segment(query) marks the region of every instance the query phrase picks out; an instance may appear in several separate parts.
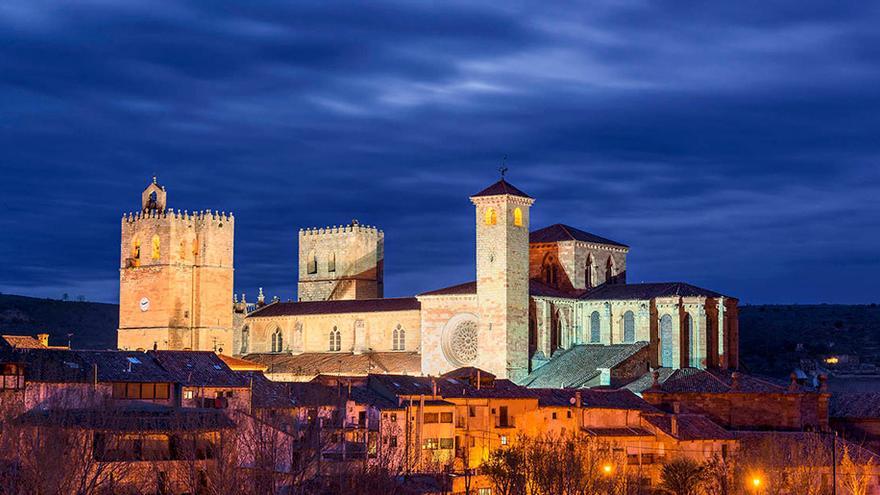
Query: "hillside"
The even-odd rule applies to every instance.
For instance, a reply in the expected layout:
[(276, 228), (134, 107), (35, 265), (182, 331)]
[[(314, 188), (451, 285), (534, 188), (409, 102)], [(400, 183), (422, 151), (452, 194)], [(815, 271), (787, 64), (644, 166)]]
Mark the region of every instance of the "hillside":
[(786, 376), (803, 358), (821, 359), (830, 354), (858, 356), (861, 362), (880, 365), (880, 308), (876, 305), (766, 305), (746, 306), (740, 307), (740, 346), (743, 366), (750, 372), (782, 377)]
[(0, 334), (23, 334), (34, 335), (38, 333), (49, 333), (51, 345), (65, 345), (68, 340), (68, 334), (73, 333), (71, 338), (74, 348), (99, 349), (116, 348), (116, 332), (118, 325), (118, 305), (101, 303), (64, 301), (2, 294), (0, 298)]

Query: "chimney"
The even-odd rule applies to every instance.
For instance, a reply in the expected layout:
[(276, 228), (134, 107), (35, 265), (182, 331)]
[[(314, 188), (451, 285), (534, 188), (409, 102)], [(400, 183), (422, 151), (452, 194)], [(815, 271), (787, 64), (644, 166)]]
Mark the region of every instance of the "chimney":
[(652, 373), (652, 382), (651, 389), (659, 389), (660, 387), (659, 379), (660, 375), (659, 370), (654, 370)]
[(582, 398), (581, 391), (576, 391), (575, 394), (575, 404), (578, 409), (582, 408)]
[(479, 390), (480, 390), (481, 382), (481, 370), (479, 369), (477, 369), (476, 380), (476, 389)]
[(41, 333), (36, 335), (36, 337), (39, 342), (41, 346), (48, 347), (49, 335), (48, 333)]
[(671, 433), (673, 437), (678, 437), (678, 428), (677, 415), (672, 415), (671, 418)]
[(828, 379), (827, 375), (823, 373), (824, 374), (819, 374), (818, 378), (819, 380), (819, 392), (822, 393), (827, 393), (828, 391), (827, 379)]
[(437, 398), (437, 384), (435, 379), (432, 379), (432, 398), (435, 399)]

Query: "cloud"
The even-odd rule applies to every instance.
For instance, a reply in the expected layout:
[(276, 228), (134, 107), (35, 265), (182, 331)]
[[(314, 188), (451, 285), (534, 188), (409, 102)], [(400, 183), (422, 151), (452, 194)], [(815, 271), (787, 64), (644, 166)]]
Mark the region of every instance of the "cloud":
[(510, 180), (538, 199), (532, 215), (535, 227), (561, 221), (631, 244), (631, 280), (684, 279), (752, 301), (869, 301), (876, 298), (861, 281), (879, 277), (877, 207), (880, 110), (878, 7), (865, 2), (801, 2), (795, 7), (753, 2), (717, 5), (694, 2), (630, 1), (538, 4), (371, 2), (367, 4), (264, 2), (110, 2), (6, 1), (0, 8), (0, 205), (6, 213), (0, 217), (0, 290), (58, 297), (59, 290), (109, 302), (116, 298), (119, 222), (122, 212), (138, 208), (139, 193), (154, 172), (168, 188), (171, 207), (232, 210), (236, 213), (236, 291), (295, 297), (296, 233), (300, 227), (343, 223), (355, 218), (386, 230), (386, 287), (388, 295), (405, 295), (473, 278), (473, 210), (466, 197), (495, 179), (502, 155), (509, 155)]

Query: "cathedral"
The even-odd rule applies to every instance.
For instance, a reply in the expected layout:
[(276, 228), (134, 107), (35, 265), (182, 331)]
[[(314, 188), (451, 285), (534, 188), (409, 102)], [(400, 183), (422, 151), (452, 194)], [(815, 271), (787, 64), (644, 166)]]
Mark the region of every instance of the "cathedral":
[(143, 192), (142, 211), (122, 217), (119, 348), (207, 349), (243, 357), (267, 367), (267, 376), (282, 380), (307, 380), (319, 374), (393, 373), (436, 376), (457, 368), (471, 367), (533, 387), (572, 387), (622, 385), (656, 369), (667, 372), (680, 368), (737, 368), (737, 299), (682, 282), (628, 284), (626, 278), (628, 246), (561, 223), (531, 231), (530, 211), (537, 200), (503, 179), (470, 196), (474, 215), (476, 254), (474, 280), (404, 298), (384, 298), (384, 232), (356, 222), (343, 226), (303, 229), (299, 231), (298, 302), (265, 302), (261, 295), (257, 305), (232, 300), (233, 215), (208, 211), (193, 214), (166, 209), (165, 189), (154, 182)]

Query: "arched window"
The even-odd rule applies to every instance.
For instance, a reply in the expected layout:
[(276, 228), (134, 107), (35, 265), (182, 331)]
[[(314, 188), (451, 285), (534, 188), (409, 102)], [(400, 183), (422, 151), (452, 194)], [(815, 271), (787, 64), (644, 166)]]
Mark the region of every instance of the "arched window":
[(329, 257), (328, 262), (328, 272), (335, 272), (336, 270), (336, 257), (335, 252), (332, 252)]
[(689, 365), (692, 367), (699, 367), (700, 363), (698, 330), (695, 327), (693, 319), (691, 315), (687, 313), (683, 322), (684, 326), (683, 330), (688, 339), (688, 343)]
[(329, 350), (332, 352), (341, 351), (341, 334), (335, 325), (330, 333), (329, 338)]
[(246, 325), (242, 330), (241, 335), (240, 355), (248, 354), (249, 350), (249, 329)]
[(309, 253), (307, 265), (307, 274), (313, 274), (317, 273), (317, 266), (318, 262), (316, 253), (314, 250)]
[(668, 314), (661, 317), (660, 322), (660, 350), (661, 366), (670, 368), (673, 367), (673, 343), (672, 317)]
[(631, 311), (627, 311), (623, 317), (623, 339), (624, 343), (630, 343), (635, 342), (635, 330), (634, 313)]
[(547, 285), (554, 287), (558, 287), (558, 272), (559, 268), (554, 257), (554, 256), (548, 254), (545, 258), (542, 267), (542, 277)]
[(131, 257), (136, 260), (140, 260), (140, 253), (141, 249), (140, 246), (140, 242), (138, 239), (134, 239), (132, 243), (132, 248)]
[(485, 225), (496, 225), (497, 221), (497, 216), (496, 211), (492, 208), (487, 208), (485, 211)]
[(590, 317), (590, 343), (599, 343), (601, 338), (600, 327), (600, 315), (598, 311), (594, 311)]
[(280, 328), (277, 328), (274, 332), (272, 336), (272, 352), (278, 353), (282, 352), (283, 345), (283, 341), (282, 334)]
[(558, 309), (551, 314), (551, 324), (550, 347), (551, 354), (561, 347), (562, 335), (561, 315)]
[(199, 254), (199, 246), (198, 239), (194, 238), (192, 241), (192, 253), (194, 257), (198, 256)]
[(392, 341), (392, 350), (399, 351), (405, 350), (405, 331), (400, 325), (396, 325), (398, 326), (393, 330)]
[(514, 226), (521, 227), (523, 226), (523, 217), (521, 208), (517, 207), (514, 210), (513, 220)]
[(609, 256), (608, 260), (606, 264), (606, 268), (605, 283), (609, 284), (613, 283), (614, 275), (614, 265), (613, 258)]
[(154, 235), (152, 238), (152, 259), (157, 261), (160, 257), (160, 239), (158, 235)]
[(585, 269), (584, 280), (585, 278), (585, 288), (590, 289), (594, 287), (595, 268), (593, 260), (592, 255), (589, 255), (586, 262)]

